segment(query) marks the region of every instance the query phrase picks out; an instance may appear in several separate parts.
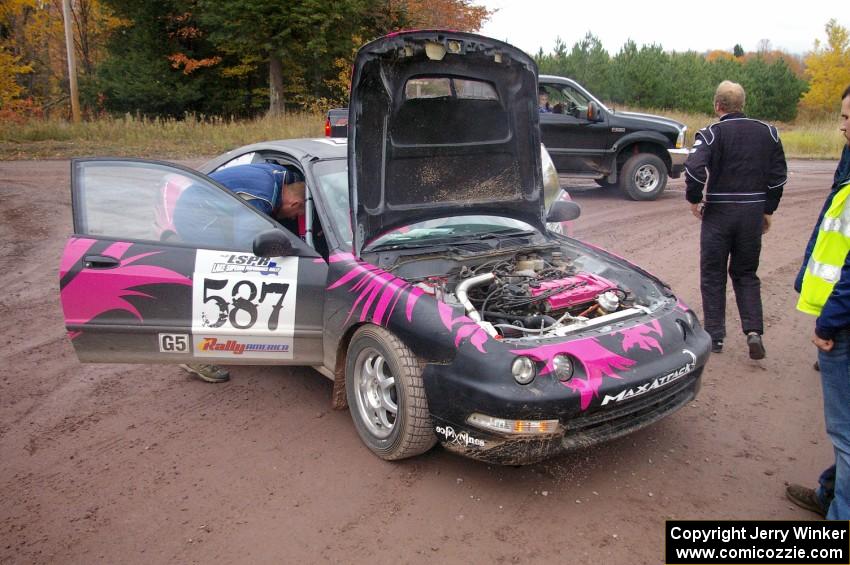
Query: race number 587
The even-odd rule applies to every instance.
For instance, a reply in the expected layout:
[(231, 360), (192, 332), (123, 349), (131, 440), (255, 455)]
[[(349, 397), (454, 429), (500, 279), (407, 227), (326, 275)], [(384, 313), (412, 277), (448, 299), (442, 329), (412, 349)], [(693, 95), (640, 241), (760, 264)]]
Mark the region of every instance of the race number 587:
[[(229, 322), (232, 327), (242, 330), (250, 329), (259, 322), (265, 323), (270, 331), (277, 330), (284, 299), (290, 286), (288, 283), (272, 282), (263, 282), (259, 289), (253, 281), (243, 280), (236, 282), (229, 293), (223, 292), (231, 281), (227, 279), (204, 278), (203, 303), (209, 305), (201, 315), (203, 326), (211, 328), (218, 328)], [(263, 320), (259, 319), (262, 312)]]

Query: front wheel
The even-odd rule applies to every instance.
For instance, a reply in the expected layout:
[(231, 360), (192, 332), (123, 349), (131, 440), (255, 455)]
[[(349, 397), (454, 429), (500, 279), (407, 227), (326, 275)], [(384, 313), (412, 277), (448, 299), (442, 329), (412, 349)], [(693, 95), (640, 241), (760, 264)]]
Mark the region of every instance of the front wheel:
[(352, 417), (358, 434), (370, 450), (383, 459), (388, 460), (404, 459), (424, 453), (433, 447), (437, 440), (432, 423), (422, 380), (420, 362), (408, 347), (390, 332), (383, 328), (369, 325), (358, 329), (354, 335), (348, 349), (346, 361), (346, 394)]
[(666, 167), (659, 157), (650, 153), (641, 153), (633, 156), (628, 159), (621, 170), (620, 179), (622, 189), (632, 200), (654, 200), (661, 194), (666, 186), (667, 178)]

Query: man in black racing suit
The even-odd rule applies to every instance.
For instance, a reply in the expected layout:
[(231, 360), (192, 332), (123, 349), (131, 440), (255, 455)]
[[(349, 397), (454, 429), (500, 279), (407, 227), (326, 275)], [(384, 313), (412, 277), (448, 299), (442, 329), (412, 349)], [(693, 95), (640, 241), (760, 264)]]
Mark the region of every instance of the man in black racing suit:
[(724, 80), (717, 88), (714, 99), (714, 107), (720, 121), (700, 130), (696, 135), (693, 152), (686, 162), (686, 198), (691, 205), (692, 212), (701, 222), (701, 254), (700, 258), (701, 290), (706, 331), (712, 336), (712, 352), (721, 352), (725, 336), (726, 274), (728, 268), (751, 359), (761, 359), (766, 355), (762, 340), (763, 322), (760, 281), (757, 275), (762, 236), (770, 228), (772, 215), (777, 208), (787, 179), (787, 168), (782, 145), (775, 127), (746, 117), (742, 112), (746, 94), (739, 84)]

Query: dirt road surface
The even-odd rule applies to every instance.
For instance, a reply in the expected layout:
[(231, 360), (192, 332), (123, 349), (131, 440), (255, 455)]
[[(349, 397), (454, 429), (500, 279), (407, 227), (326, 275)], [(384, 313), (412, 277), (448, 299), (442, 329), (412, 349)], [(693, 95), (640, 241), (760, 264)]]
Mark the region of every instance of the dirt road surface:
[[(784, 497), (785, 481), (812, 482), (833, 455), (824, 431), (818, 373), (813, 372), (812, 319), (794, 311), (793, 281), (808, 234), (832, 179), (835, 162), (792, 162), (785, 197), (764, 246), (760, 271), (765, 305), (767, 358), (759, 363), (748, 359), (743, 337), (732, 332), (723, 353), (710, 358), (700, 398), (670, 418), (627, 438), (527, 467), (495, 467), (454, 456), (438, 448), (414, 460), (388, 464), (373, 456), (358, 440), (348, 412), (330, 410), (331, 383), (310, 369), (236, 367), (231, 382), (214, 386), (193, 379), (176, 367), (161, 365), (80, 365), (65, 334), (58, 296), (57, 270), (64, 240), (71, 231), (68, 161), (0, 162), (0, 563), (565, 563), (663, 563), (664, 519), (812, 519), (816, 516), (792, 506)], [(613, 190), (576, 189), (572, 196), (584, 207), (575, 235), (635, 261), (671, 284), (680, 296), (698, 309), (698, 226), (683, 200), (683, 181), (677, 180), (657, 202), (632, 203)], [(731, 293), (728, 328), (740, 327)]]

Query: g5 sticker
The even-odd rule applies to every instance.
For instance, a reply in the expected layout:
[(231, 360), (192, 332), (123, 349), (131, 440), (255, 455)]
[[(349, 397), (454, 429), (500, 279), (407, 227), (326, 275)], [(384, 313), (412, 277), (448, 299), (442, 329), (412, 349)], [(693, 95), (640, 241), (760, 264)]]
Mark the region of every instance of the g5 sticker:
[(175, 334), (161, 333), (158, 334), (159, 344), (159, 349), (161, 353), (189, 353), (190, 346), (189, 337), (187, 334)]

